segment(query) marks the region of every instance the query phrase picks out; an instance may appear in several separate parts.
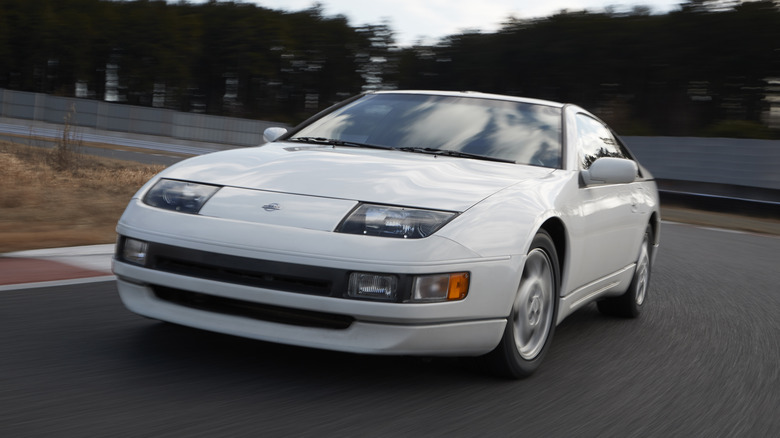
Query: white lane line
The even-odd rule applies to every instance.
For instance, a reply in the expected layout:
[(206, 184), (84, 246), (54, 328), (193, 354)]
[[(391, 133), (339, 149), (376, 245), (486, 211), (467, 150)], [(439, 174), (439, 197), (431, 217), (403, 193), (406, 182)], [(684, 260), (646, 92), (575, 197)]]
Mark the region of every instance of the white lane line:
[(757, 233), (751, 233), (746, 231), (729, 229), (719, 228), (715, 227), (711, 227), (699, 226), (698, 228), (706, 230), (715, 231), (734, 234), (749, 234), (754, 235)]
[(48, 287), (68, 286), (73, 285), (94, 283), (114, 281), (117, 278), (113, 275), (109, 275), (105, 276), (93, 277), (74, 279), (50, 281), (30, 283), (25, 283), (0, 286), (0, 292), (7, 291), (17, 290), (34, 289)]
[(49, 248), (30, 250), (18, 251), (2, 254), (3, 256), (12, 257), (39, 258), (65, 257), (76, 256), (105, 256), (109, 258), (115, 253), (115, 243), (108, 244), (102, 244), (53, 248)]

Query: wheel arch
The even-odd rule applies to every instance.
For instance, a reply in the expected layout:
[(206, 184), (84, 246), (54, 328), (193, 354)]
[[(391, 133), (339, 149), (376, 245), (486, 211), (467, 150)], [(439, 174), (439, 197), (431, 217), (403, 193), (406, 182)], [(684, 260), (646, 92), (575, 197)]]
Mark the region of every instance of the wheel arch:
[(558, 281), (562, 283), (563, 278), (567, 267), (565, 262), (567, 250), (568, 249), (566, 228), (562, 220), (557, 217), (551, 217), (544, 222), (539, 229), (546, 231), (550, 236), (555, 246), (556, 251), (560, 277)]
[(655, 254), (657, 250), (660, 243), (660, 215), (655, 210), (651, 215), (648, 224), (652, 230), (651, 243), (651, 260), (654, 260)]

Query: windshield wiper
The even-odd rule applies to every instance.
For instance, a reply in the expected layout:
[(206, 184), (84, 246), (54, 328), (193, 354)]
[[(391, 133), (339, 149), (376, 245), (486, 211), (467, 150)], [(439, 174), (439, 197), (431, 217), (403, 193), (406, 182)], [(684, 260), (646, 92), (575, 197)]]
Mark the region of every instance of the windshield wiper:
[(391, 147), (357, 142), (334, 139), (330, 139), (322, 137), (294, 137), (285, 140), (285, 141), (294, 142), (309, 143), (335, 146), (358, 147), (378, 149), (392, 149)]
[(406, 152), (422, 153), (455, 157), (476, 159), (499, 162), (510, 163), (517, 163), (513, 160), (488, 156), (464, 152), (451, 150), (432, 148), (427, 147), (423, 148), (419, 147), (402, 147), (397, 149)]

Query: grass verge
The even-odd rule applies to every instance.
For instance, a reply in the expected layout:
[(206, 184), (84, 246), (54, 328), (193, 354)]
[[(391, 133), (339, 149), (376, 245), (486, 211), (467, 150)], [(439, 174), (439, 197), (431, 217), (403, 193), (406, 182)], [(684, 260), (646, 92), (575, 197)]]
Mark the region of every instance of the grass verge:
[(0, 253), (23, 250), (107, 243), (115, 242), (115, 226), (132, 195), (152, 176), (162, 170), (165, 166), (153, 166), (85, 155), (75, 152), (67, 159), (67, 166), (63, 166), (63, 159), (56, 150), (35, 147), (0, 141), (0, 185)]

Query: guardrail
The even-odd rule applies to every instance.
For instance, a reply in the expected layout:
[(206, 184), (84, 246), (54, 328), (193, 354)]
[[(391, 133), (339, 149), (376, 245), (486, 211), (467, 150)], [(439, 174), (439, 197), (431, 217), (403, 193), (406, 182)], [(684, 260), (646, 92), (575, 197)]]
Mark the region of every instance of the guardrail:
[(74, 110), (70, 123), (76, 126), (110, 131), (150, 135), (212, 143), (219, 143), (240, 146), (255, 146), (262, 143), (262, 132), (269, 126), (279, 126), (279, 123), (181, 112), (165, 109), (134, 106), (84, 99), (60, 97), (36, 93), (23, 92), (0, 89), (0, 117), (31, 120), (58, 124), (62, 124), (69, 111)]
[(662, 137), (625, 137), (625, 141), (643, 165), (649, 169), (657, 179), (662, 199), (665, 203), (683, 204), (691, 207), (780, 218), (780, 141), (719, 138)]

